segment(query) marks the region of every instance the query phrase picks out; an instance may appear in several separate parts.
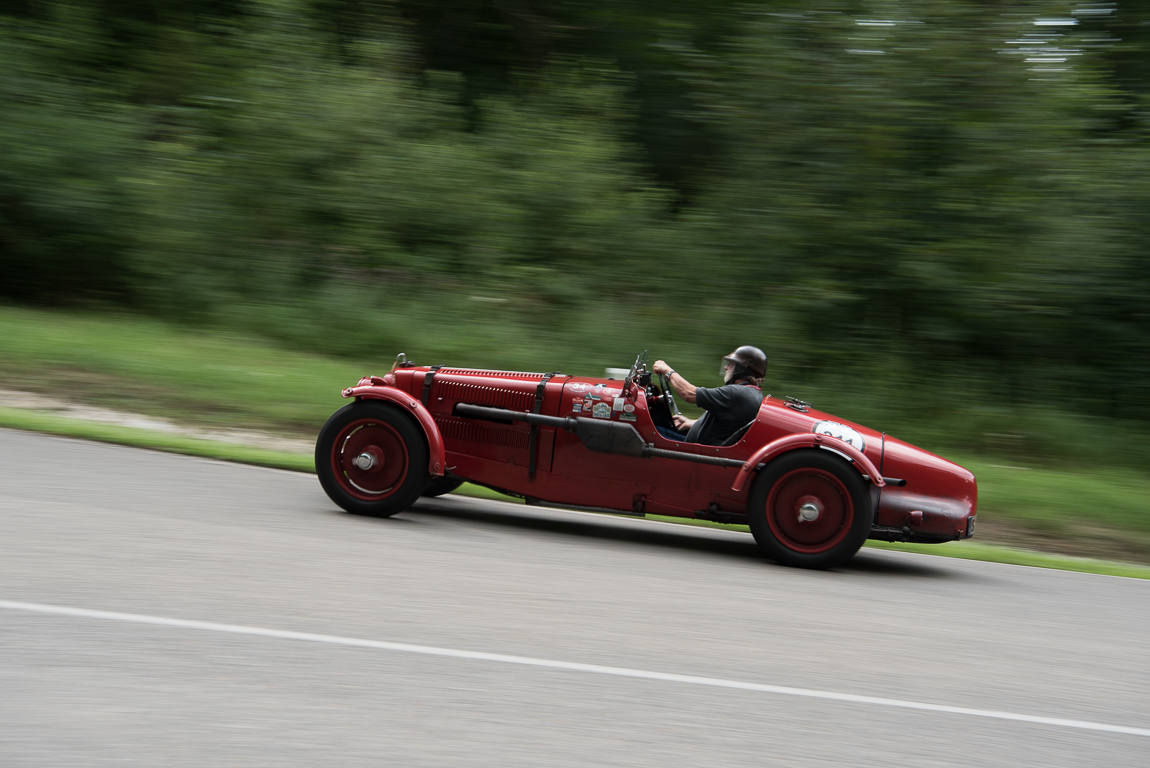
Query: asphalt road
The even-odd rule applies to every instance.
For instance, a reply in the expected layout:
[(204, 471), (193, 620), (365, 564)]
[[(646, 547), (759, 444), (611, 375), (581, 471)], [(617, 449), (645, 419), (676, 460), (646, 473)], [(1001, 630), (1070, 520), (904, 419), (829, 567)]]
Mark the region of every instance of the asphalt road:
[[(331, 505), (312, 476), (0, 430), (0, 766), (659, 766), (1144, 766), (1150, 763), (1150, 731), (1119, 733), (1051, 723), (891, 706), (919, 703), (1150, 730), (1150, 582), (868, 550), (837, 572), (806, 572), (765, 563), (748, 535), (452, 497), (424, 502), (390, 521), (349, 516)], [(85, 615), (83, 610), (127, 613), (134, 616)], [(42, 605), (79, 610), (44, 614)]]

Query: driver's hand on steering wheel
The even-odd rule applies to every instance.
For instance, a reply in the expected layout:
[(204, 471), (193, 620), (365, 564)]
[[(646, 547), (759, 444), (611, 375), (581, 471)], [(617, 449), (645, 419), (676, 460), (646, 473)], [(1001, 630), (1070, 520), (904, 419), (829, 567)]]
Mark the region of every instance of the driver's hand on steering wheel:
[(653, 364), (652, 371), (658, 375), (665, 375), (669, 373), (673, 370), (664, 360), (658, 360)]
[(676, 430), (680, 432), (688, 432), (696, 420), (688, 418), (680, 414), (676, 414), (672, 418)]

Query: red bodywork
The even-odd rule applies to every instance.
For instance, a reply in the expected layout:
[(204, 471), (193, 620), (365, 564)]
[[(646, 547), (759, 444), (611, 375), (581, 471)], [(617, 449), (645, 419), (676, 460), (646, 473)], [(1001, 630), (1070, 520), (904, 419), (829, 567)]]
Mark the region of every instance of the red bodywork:
[[(735, 444), (723, 448), (667, 440), (657, 430), (643, 387), (633, 386), (625, 395), (623, 381), (563, 375), (415, 366), (398, 368), (385, 377), (368, 377), (343, 392), (345, 397), (388, 400), (400, 404), (417, 420), (428, 440), (431, 475), (448, 474), (531, 500), (627, 512), (737, 521), (745, 513), (750, 480), (774, 459), (790, 451), (815, 448), (834, 451), (868, 480), (878, 500), (870, 538), (934, 542), (968, 537), (972, 533), (978, 492), (973, 474), (958, 465), (872, 429), (772, 397), (765, 398), (754, 423)], [(562, 418), (631, 422), (647, 445), (656, 449), (731, 459), (731, 467), (691, 463), (672, 458), (619, 455), (591, 451), (575, 433), (556, 427), (464, 417), (455, 412), (459, 403)], [(532, 429), (536, 429), (534, 474), (531, 473)]]

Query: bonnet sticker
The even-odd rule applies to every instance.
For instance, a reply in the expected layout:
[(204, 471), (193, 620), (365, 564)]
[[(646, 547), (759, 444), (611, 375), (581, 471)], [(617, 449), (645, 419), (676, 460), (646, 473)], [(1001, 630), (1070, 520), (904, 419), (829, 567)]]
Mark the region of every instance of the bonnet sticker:
[(582, 401), (576, 401), (572, 403), (572, 411), (578, 413), (583, 411), (583, 405)]
[(578, 382), (576, 382), (569, 385), (572, 391), (577, 392), (583, 392), (589, 388), (589, 384)]
[(613, 403), (613, 411), (623, 411), (625, 404), (625, 399), (622, 397), (615, 397)]
[(634, 422), (636, 421), (636, 415), (633, 413), (622, 413), (619, 417), (621, 421)]
[(592, 414), (594, 418), (609, 419), (611, 415), (611, 408), (606, 402), (599, 402), (594, 405)]
[(630, 403), (626, 403), (623, 407), (623, 411), (628, 414), (633, 413), (635, 409), (634, 405)]

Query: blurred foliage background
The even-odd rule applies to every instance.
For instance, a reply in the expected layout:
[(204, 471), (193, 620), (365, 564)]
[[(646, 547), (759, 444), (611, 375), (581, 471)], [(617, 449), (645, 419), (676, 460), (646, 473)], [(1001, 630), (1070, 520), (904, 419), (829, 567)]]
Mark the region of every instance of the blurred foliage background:
[(982, 435), (1028, 436), (1028, 451), (1056, 453), (1102, 421), (1142, 435), (1150, 413), (1150, 3), (982, 2), (947, 0), (892, 2), (488, 0), (0, 0), (0, 299), (16, 304), (134, 314), (195, 327), (240, 330), (298, 350), (388, 360), (400, 349), (420, 361), (543, 369), (624, 365), (646, 346), (703, 384), (714, 384), (718, 357), (739, 343), (756, 343), (773, 358), (769, 384), (861, 421), (898, 414), (897, 424), (946, 425), (967, 448), (996, 450)]

